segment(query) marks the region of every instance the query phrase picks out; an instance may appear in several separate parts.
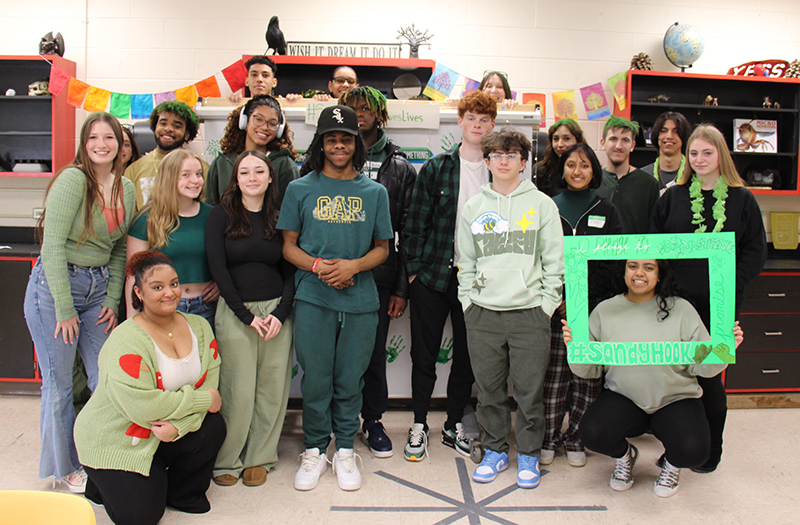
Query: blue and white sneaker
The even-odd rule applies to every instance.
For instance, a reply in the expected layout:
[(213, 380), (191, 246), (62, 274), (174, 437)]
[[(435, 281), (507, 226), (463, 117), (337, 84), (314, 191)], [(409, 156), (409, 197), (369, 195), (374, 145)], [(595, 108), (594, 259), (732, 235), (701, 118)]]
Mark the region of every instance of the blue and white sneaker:
[(540, 479), (539, 457), (535, 456), (529, 456), (521, 454), (518, 454), (518, 471), (517, 484), (520, 488), (527, 489), (531, 489), (535, 488), (539, 485)]
[(393, 456), (393, 452), (392, 443), (385, 430), (380, 420), (365, 420), (363, 426), (362, 441), (369, 446), (370, 451), (375, 458), (388, 458)]
[(500, 453), (490, 450), (486, 450), (485, 456), (480, 464), (473, 473), (473, 481), (481, 483), (488, 483), (494, 481), (499, 473), (507, 469), (509, 465), (509, 459), (507, 453)]

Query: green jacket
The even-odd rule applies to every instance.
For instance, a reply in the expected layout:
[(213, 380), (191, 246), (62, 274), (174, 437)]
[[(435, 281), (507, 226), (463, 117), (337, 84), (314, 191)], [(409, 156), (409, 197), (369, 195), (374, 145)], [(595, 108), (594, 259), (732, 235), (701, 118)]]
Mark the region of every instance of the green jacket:
[[(206, 192), (205, 201), (209, 204), (214, 205), (218, 204), (232, 177), (233, 166), (238, 155), (232, 154), (221, 154), (213, 160), (208, 172), (208, 179), (206, 183)], [(271, 162), (278, 181), (279, 197), (279, 203), (282, 202), (288, 184), (299, 177), (299, 170), (287, 147), (278, 151), (271, 152), (267, 155)]]
[(112, 332), (99, 355), (99, 380), (96, 390), (77, 418), (74, 429), (75, 442), (81, 464), (96, 469), (123, 470), (149, 476), (153, 456), (160, 443), (150, 430), (150, 421), (170, 420), (180, 432), (177, 439), (199, 429), (211, 404), (209, 389), (218, 387), (220, 359), (215, 338), (209, 324), (201, 316), (182, 314), (197, 338), (201, 362), (201, 379), (193, 386), (186, 385), (177, 391), (163, 391), (153, 339), (133, 319), (129, 319)]
[(45, 205), (44, 232), (41, 251), (41, 259), (50, 292), (54, 299), (57, 321), (64, 321), (77, 315), (72, 298), (68, 272), (68, 263), (90, 267), (109, 265), (109, 282), (102, 306), (117, 312), (123, 288), (126, 256), (126, 235), (135, 213), (135, 191), (133, 182), (122, 176), (122, 197), (125, 209), (125, 217), (122, 225), (110, 233), (100, 205), (95, 203), (92, 210), (92, 223), (95, 234), (84, 241), (80, 242), (84, 226), (86, 175), (79, 168), (68, 168), (61, 173), (50, 188)]

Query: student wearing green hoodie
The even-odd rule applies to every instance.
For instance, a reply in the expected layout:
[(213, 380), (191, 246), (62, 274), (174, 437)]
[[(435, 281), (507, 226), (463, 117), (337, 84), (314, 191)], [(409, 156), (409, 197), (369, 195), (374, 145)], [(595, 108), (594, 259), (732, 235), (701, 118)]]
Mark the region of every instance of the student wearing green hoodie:
[(518, 468), (517, 484), (522, 488), (535, 488), (539, 483), (539, 456), (545, 429), (543, 397), (544, 378), (549, 358), (550, 318), (561, 301), (564, 268), (563, 257), (563, 234), (558, 210), (554, 202), (529, 181), (519, 179), (530, 152), (530, 142), (521, 132), (508, 128), (486, 135), (481, 141), (485, 161), (492, 175), (492, 182), (482, 186), (482, 191), (467, 202), (459, 219), (458, 242), (460, 247), (458, 296), (464, 310), (469, 353), (478, 390), (477, 418), (484, 432), (485, 457), (473, 474), (473, 481), (484, 483), (492, 482), (499, 472), (507, 469), (511, 418), (506, 384), (510, 373), (514, 386), (513, 394), (517, 405), (516, 429)]

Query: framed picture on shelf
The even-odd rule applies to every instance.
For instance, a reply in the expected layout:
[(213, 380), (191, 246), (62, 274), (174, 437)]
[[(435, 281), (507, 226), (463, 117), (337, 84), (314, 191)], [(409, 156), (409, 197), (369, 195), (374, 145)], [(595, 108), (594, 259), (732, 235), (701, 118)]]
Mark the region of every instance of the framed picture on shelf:
[(778, 129), (778, 120), (748, 119), (733, 119), (734, 137), (734, 151), (745, 152), (777, 153), (778, 149), (777, 145)]

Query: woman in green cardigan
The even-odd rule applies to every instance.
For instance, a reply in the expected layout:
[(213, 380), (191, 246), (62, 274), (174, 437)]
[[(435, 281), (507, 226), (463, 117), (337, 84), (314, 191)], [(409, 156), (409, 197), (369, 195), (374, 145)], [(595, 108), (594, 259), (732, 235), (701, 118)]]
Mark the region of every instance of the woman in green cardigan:
[(202, 317), (175, 311), (182, 295), (175, 268), (164, 255), (154, 250), (134, 254), (128, 263), (127, 274), (134, 278), (133, 305), (141, 312), (118, 327), (106, 342), (100, 355), (100, 381), (96, 391), (78, 417), (75, 426), (75, 439), (80, 459), (88, 475), (85, 497), (103, 506), (115, 524), (155, 525), (161, 518), (167, 505), (182, 512), (203, 513), (211, 510), (206, 495), (216, 457), (226, 435), (225, 423), (220, 414), (221, 399), (217, 390), (220, 358), (210, 325)]
[(24, 305), (25, 316), (35, 347), (42, 378), (41, 421), (40, 425), (41, 443), (39, 475), (42, 479), (51, 476), (67, 485), (72, 492), (83, 493), (86, 478), (80, 467), (73, 439), (74, 420), (72, 371), (77, 349), (87, 370), (89, 389), (94, 390), (98, 379), (97, 356), (108, 335), (117, 324), (117, 315), (124, 279), (125, 239), (134, 211), (134, 184), (122, 177), (123, 167), (121, 148), (123, 133), (118, 120), (108, 113), (93, 113), (83, 123), (76, 159), (52, 179), (46, 193), (44, 213), (40, 222), (41, 254), (30, 274)]

